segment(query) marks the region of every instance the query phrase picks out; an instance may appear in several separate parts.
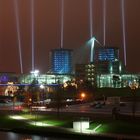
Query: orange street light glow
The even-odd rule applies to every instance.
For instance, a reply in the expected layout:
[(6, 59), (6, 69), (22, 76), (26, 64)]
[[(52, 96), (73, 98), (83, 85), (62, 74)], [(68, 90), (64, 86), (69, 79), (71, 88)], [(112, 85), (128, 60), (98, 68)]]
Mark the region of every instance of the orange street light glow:
[(84, 98), (85, 98), (86, 94), (85, 96), (85, 93), (81, 93), (81, 97)]

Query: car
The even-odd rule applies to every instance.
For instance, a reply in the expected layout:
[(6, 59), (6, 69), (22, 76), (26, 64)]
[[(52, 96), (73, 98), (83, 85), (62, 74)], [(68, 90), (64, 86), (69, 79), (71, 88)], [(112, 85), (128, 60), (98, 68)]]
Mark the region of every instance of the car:
[(100, 102), (95, 101), (89, 105), (91, 106), (89, 107), (94, 107)]
[(126, 103), (124, 102), (120, 102), (120, 106), (124, 107), (125, 105), (126, 107)]
[(9, 102), (3, 99), (0, 99), (0, 103), (7, 103)]
[(99, 105), (99, 103), (102, 107), (103, 106), (105, 105), (105, 101), (99, 100), (100, 101), (95, 101), (89, 105), (91, 106), (90, 107), (100, 106)]
[(103, 105), (100, 103), (99, 103), (96, 105), (95, 106), (96, 109), (101, 108), (102, 108)]

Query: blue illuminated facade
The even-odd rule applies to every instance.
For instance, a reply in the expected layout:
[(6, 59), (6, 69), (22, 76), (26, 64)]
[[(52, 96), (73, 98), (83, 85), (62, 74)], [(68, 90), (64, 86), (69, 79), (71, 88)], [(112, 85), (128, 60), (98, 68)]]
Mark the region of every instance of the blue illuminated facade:
[(94, 63), (95, 64), (97, 73), (111, 73), (109, 74), (114, 73), (121, 73), (123, 68), (119, 59), (119, 49), (116, 47), (112, 47), (104, 46), (106, 47), (95, 48)]
[(95, 55), (94, 60), (95, 62), (102, 61), (114, 61), (119, 60), (119, 49), (114, 47), (103, 47), (99, 48), (95, 48)]
[(53, 73), (60, 74), (71, 74), (72, 72), (72, 52), (74, 52), (70, 49), (64, 49), (60, 48), (62, 49), (53, 49), (51, 52), (51, 65), (52, 65), (51, 69)]

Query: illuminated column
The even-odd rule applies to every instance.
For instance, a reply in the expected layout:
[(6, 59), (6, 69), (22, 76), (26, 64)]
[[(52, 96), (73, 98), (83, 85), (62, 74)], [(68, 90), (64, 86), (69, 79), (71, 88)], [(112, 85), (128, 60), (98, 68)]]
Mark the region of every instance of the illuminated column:
[(95, 43), (95, 39), (94, 36), (91, 40), (91, 50), (90, 54), (91, 52), (90, 57), (90, 62), (93, 63), (94, 56), (93, 58), (94, 52), (94, 47)]
[(94, 53), (95, 41), (101, 46), (103, 45), (97, 40), (95, 39), (97, 38), (93, 37), (89, 40), (89, 43), (91, 47), (90, 58), (90, 60), (91, 64), (94, 60)]

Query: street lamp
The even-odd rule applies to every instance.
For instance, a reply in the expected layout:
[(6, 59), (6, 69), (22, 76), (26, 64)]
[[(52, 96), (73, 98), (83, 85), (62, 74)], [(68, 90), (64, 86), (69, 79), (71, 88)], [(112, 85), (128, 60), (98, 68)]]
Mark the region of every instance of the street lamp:
[(43, 101), (43, 105), (44, 105), (44, 101), (46, 96), (45, 97), (45, 92), (44, 91), (45, 87), (42, 83), (40, 86), (41, 92), (41, 96)]
[(34, 70), (30, 72), (30, 73), (36, 77), (39, 75), (39, 70)]
[(84, 100), (86, 96), (87, 95), (83, 92), (82, 91), (81, 95), (80, 95), (82, 100)]

